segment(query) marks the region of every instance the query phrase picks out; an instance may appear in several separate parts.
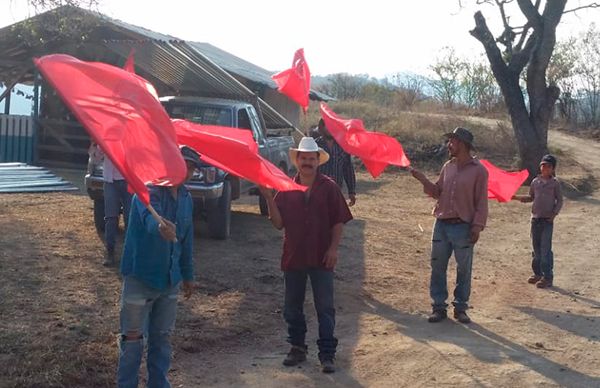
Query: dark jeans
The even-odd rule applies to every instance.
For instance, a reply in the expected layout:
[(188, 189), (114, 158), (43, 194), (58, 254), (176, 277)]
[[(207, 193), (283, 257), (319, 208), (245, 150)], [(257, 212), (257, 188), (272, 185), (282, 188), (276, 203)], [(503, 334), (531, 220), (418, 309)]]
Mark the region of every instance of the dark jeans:
[(306, 322), (303, 311), (306, 289), (307, 278), (310, 277), (313, 294), (314, 303), (317, 314), (319, 326), (319, 338), (317, 342), (320, 360), (334, 357), (338, 341), (334, 336), (335, 320), (333, 272), (316, 269), (310, 269), (299, 271), (284, 271), (285, 289), (284, 316), (288, 326), (288, 342), (297, 346), (305, 346)]
[(532, 218), (531, 223), (531, 237), (533, 249), (532, 260), (532, 269), (535, 275), (542, 276), (547, 279), (552, 280), (553, 278), (553, 264), (554, 258), (552, 250), (552, 245), (553, 223), (543, 218)]
[(468, 308), (468, 302), (471, 290), (471, 279), (473, 252), (473, 245), (470, 240), (470, 225), (466, 223), (450, 224), (437, 219), (434, 226), (432, 238), (431, 267), (430, 294), (432, 301), (432, 305), (434, 312), (447, 309), (446, 299), (448, 298), (447, 279), (447, 269), (450, 258), (453, 252), (457, 263), (456, 286), (454, 290), (454, 299), (453, 304), (456, 311), (466, 311)]
[(127, 224), (132, 196), (127, 190), (127, 183), (123, 180), (116, 180), (111, 183), (107, 182), (104, 183), (105, 222), (105, 243), (107, 251), (114, 251), (115, 247), (116, 239), (118, 228), (119, 215), (121, 207), (123, 208), (123, 212), (125, 225)]

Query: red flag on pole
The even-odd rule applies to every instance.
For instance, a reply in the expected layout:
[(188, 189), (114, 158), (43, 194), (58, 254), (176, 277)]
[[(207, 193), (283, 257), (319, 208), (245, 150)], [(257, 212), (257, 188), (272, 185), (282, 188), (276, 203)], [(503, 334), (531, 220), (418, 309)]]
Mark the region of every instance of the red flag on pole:
[(310, 71), (304, 57), (304, 52), (302, 47), (295, 52), (291, 68), (280, 72), (272, 76), (272, 78), (277, 84), (279, 92), (287, 96), (292, 100), (298, 103), (306, 113), (309, 104), (310, 82)]
[(149, 205), (149, 195), (145, 184), (177, 185), (185, 180), (187, 169), (178, 147), (175, 131), (165, 110), (152, 93), (153, 87), (143, 78), (117, 67), (103, 63), (85, 62), (67, 55), (57, 54), (34, 59), (35, 64), (45, 78), (54, 88), (71, 111), (113, 163), (143, 203)]
[(488, 172), (488, 199), (494, 199), (500, 202), (506, 202), (510, 201), (517, 191), (528, 177), (529, 173), (526, 169), (516, 172), (508, 172), (501, 169), (484, 159), (480, 159), (481, 164), (485, 167)]
[(261, 186), (282, 191), (300, 190), (305, 191), (306, 187), (296, 183), (281, 170), (258, 154), (258, 148), (250, 131), (241, 129), (225, 127), (201, 125), (184, 120), (174, 119), (173, 124), (176, 130), (178, 141), (195, 149), (201, 156), (202, 160), (214, 166)]
[(388, 135), (377, 132), (366, 131), (362, 121), (358, 119), (343, 119), (331, 110), (325, 103), (321, 103), (320, 108), (322, 117), (325, 123), (326, 128), (336, 141), (344, 150), (350, 154), (361, 158), (367, 169), (374, 178), (378, 177), (383, 171), (387, 165), (395, 165), (401, 167), (408, 167), (411, 163), (406, 156), (400, 143), (394, 138)]
[(136, 49), (132, 48), (128, 57), (127, 58), (125, 63), (123, 67), (124, 70), (129, 72), (131, 73), (135, 73), (135, 65), (134, 58), (135, 50)]

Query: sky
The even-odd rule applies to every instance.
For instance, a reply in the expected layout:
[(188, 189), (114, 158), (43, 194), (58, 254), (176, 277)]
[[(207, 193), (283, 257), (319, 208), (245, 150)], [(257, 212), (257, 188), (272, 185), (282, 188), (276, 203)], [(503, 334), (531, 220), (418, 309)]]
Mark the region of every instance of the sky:
[[(481, 9), (494, 33), (499, 32), (498, 8), (488, 5), (475, 6), (475, 0), (462, 0), (463, 8), (459, 7), (459, 0), (417, 0), (407, 1), (371, 0), (308, 0), (300, 1), (278, 0), (216, 0), (210, 1), (188, 0), (99, 0), (99, 11), (111, 17), (158, 32), (186, 40), (207, 42), (266, 69), (276, 71), (290, 67), (295, 50), (302, 47), (313, 75), (325, 75), (334, 73), (365, 74), (379, 78), (399, 72), (412, 72), (427, 75), (429, 67), (444, 46), (453, 46), (459, 55), (473, 57), (483, 55), (482, 46), (467, 32), (474, 27), (473, 15), (475, 10)], [(595, 19), (600, 20), (600, 8), (565, 15), (558, 32), (560, 37), (571, 35), (582, 29)], [(0, 0), (0, 27), (6, 26), (32, 15), (32, 11), (22, 7), (26, 0)], [(586, 1), (569, 0), (567, 8), (574, 7)]]
[[(273, 72), (289, 68), (295, 51), (303, 47), (312, 75), (324, 75), (337, 73), (366, 74), (380, 79), (402, 71), (430, 76), (429, 66), (435, 61), (443, 47), (451, 45), (461, 57), (477, 58), (483, 55), (481, 44), (468, 33), (474, 27), (473, 14), (478, 9), (482, 11), (496, 37), (501, 30), (498, 9), (490, 5), (476, 5), (476, 0), (462, 0), (462, 8), (457, 0), (319, 0), (290, 1), (286, 0), (99, 0), (98, 11), (116, 19), (185, 40), (209, 43), (248, 61)], [(574, 35), (587, 28), (593, 20), (600, 20), (600, 9), (590, 9), (564, 15), (557, 33), (559, 40)], [(34, 15), (33, 10), (26, 8), (26, 0), (0, 0), (0, 29)], [(23, 111), (10, 113), (28, 114), (30, 103), (14, 97), (12, 106)], [(568, 0), (568, 9), (584, 4), (585, 0)], [(519, 23), (520, 12), (512, 12), (514, 22)], [(510, 6), (516, 10), (517, 5), (514, 1)]]

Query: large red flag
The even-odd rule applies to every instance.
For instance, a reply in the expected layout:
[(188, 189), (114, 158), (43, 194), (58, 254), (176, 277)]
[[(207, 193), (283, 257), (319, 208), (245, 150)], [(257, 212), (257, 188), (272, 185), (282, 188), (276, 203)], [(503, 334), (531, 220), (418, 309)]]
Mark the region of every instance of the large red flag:
[(201, 125), (184, 120), (174, 119), (173, 124), (176, 130), (178, 141), (193, 148), (201, 155), (201, 159), (212, 165), (256, 184), (281, 191), (306, 190), (307, 188), (296, 183), (281, 170), (258, 154), (258, 149), (250, 131), (241, 129), (225, 127)]
[(45, 78), (55, 89), (65, 103), (96, 142), (110, 159), (143, 203), (149, 205), (149, 196), (146, 184), (178, 185), (185, 180), (187, 169), (176, 141), (176, 134), (169, 117), (160, 103), (152, 93), (153, 87), (143, 78), (117, 67), (103, 63), (85, 62), (67, 55), (56, 54), (34, 59), (36, 65)]
[(343, 119), (331, 110), (325, 103), (321, 103), (320, 108), (322, 117), (325, 123), (326, 128), (336, 141), (344, 150), (350, 154), (361, 158), (367, 169), (374, 178), (378, 177), (389, 164), (402, 167), (406, 167), (410, 165), (410, 161), (405, 154), (401, 145), (396, 139), (388, 135), (377, 132), (366, 131), (362, 121), (358, 119)]
[(302, 47), (295, 52), (291, 68), (280, 72), (272, 76), (272, 78), (277, 84), (279, 92), (287, 96), (301, 106), (306, 113), (309, 104), (310, 82), (310, 71), (304, 57), (304, 52)]
[(510, 201), (517, 191), (528, 177), (529, 173), (526, 169), (515, 172), (508, 172), (501, 169), (484, 159), (480, 159), (481, 164), (485, 167), (488, 172), (488, 199), (494, 199), (500, 202), (505, 202)]

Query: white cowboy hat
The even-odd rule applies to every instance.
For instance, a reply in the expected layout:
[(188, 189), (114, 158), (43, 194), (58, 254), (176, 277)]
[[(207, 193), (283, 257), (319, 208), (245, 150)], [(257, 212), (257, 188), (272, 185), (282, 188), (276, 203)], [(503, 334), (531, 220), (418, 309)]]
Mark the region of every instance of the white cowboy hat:
[(324, 150), (318, 146), (314, 138), (310, 137), (303, 137), (300, 141), (297, 148), (290, 148), (289, 152), (290, 160), (297, 168), (296, 161), (298, 152), (319, 152), (319, 165), (326, 163), (329, 159), (329, 154)]

